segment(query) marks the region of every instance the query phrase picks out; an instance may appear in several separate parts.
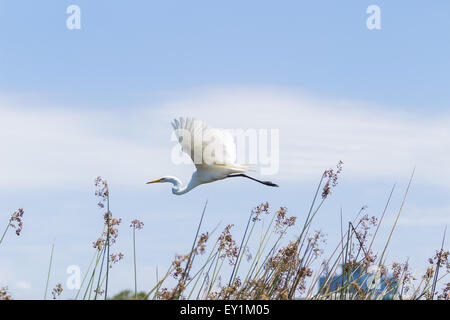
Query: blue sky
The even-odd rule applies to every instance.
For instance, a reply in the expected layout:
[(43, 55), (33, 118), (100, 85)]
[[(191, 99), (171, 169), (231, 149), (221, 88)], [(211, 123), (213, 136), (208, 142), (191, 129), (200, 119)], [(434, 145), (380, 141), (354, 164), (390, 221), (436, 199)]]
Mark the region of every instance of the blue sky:
[(115, 104), (102, 98), (107, 94), (121, 106), (139, 93), (154, 94), (155, 91), (211, 85), (236, 84), (273, 84), (290, 87), (302, 87), (322, 95), (369, 100), (408, 107), (425, 108), (446, 108), (449, 95), (444, 79), (449, 72), (447, 60), (450, 49), (445, 33), (449, 26), (447, 15), (450, 5), (445, 1), (436, 1), (426, 6), (420, 1), (375, 1), (382, 9), (382, 30), (370, 32), (365, 25), (366, 15), (365, 10), (373, 1), (348, 1), (344, 4), (333, 1), (285, 1), (278, 3), (271, 1), (233, 1), (221, 4), (204, 1), (187, 2), (175, 1), (137, 1), (111, 4), (107, 1), (78, 1), (82, 14), (82, 30), (70, 31), (65, 28), (65, 10), (72, 1), (2, 1), (1, 8), (0, 33), (2, 37), (2, 76), (0, 80), (3, 91), (35, 91), (92, 101), (105, 108)]
[[(412, 167), (417, 166), (416, 179), (392, 244), (391, 259), (402, 260), (409, 256), (419, 269), (438, 246), (444, 227), (449, 221), (449, 159), (450, 133), (448, 127), (450, 100), (448, 84), (450, 45), (448, 41), (450, 3), (446, 1), (280, 1), (190, 1), (78, 1), (0, 1), (0, 132), (2, 153), (0, 183), (0, 215), (4, 221), (17, 206), (26, 209), (24, 233), (19, 239), (11, 233), (0, 249), (0, 285), (9, 285), (17, 298), (38, 298), (42, 296), (51, 242), (56, 241), (54, 282), (65, 282), (65, 268), (72, 263), (85, 268), (91, 254), (90, 245), (101, 229), (101, 212), (94, 207), (93, 182), (96, 175), (102, 175), (111, 182), (113, 213), (125, 219), (118, 248), (130, 253), (130, 233), (126, 225), (134, 218), (141, 218), (147, 225), (139, 234), (142, 248), (140, 277), (145, 288), (153, 283), (155, 266), (165, 269), (173, 255), (187, 250), (186, 243), (191, 238), (204, 201), (209, 200), (207, 227), (235, 222), (238, 235), (251, 208), (266, 200), (274, 206), (287, 206), (291, 213), (301, 217), (307, 209), (317, 180), (322, 171), (342, 159), (345, 165), (342, 181), (315, 226), (329, 235), (332, 247), (340, 206), (348, 220), (366, 203), (371, 214), (379, 215), (392, 185), (398, 183), (390, 216), (397, 210)], [(281, 185), (280, 190), (266, 189), (246, 181), (225, 181), (202, 187), (181, 197), (172, 195), (168, 186), (146, 186), (142, 182), (167, 174), (179, 174), (185, 182), (191, 175), (192, 167), (170, 165), (170, 122), (173, 117), (194, 115), (215, 126), (229, 128), (279, 128), (281, 145), (280, 175), (270, 178)], [(131, 257), (127, 256), (116, 269), (119, 279), (112, 284), (115, 291), (132, 286)], [(372, 3), (381, 7), (381, 30), (366, 29), (366, 8)], [(81, 7), (81, 30), (68, 30), (66, 9), (71, 3)]]

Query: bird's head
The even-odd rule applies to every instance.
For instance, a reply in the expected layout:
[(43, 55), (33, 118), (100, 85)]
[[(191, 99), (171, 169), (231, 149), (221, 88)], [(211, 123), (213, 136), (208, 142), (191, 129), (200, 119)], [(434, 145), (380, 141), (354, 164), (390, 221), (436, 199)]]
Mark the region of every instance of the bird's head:
[(160, 183), (164, 182), (168, 182), (166, 179), (166, 177), (163, 177), (161, 178), (147, 182), (146, 184)]
[(180, 180), (175, 177), (169, 176), (164, 176), (164, 177), (151, 181), (150, 181), (145, 184), (162, 183), (166, 182), (171, 183), (175, 185), (180, 184)]

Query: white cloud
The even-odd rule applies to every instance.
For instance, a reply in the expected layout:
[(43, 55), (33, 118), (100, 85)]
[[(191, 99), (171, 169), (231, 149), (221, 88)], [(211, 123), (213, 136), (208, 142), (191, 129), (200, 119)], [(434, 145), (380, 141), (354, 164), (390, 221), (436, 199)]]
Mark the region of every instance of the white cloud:
[(151, 143), (151, 139), (143, 142), (132, 138), (133, 127), (123, 115), (105, 112), (71, 111), (37, 107), (30, 110), (24, 108), (10, 107), (3, 106), (0, 110), (0, 135), (2, 139), (0, 143), (2, 154), (0, 161), (0, 188), (40, 188), (45, 187), (65, 189), (91, 183), (96, 175), (105, 175), (113, 178), (119, 183), (136, 183), (139, 178), (141, 183), (145, 183), (145, 173), (149, 171), (148, 165), (151, 161), (157, 163), (164, 159), (164, 150), (157, 151), (158, 147)]
[(166, 103), (166, 108), (168, 115), (184, 114), (188, 110), (217, 126), (230, 127), (280, 128), (281, 146), (281, 176), (298, 180), (316, 178), (318, 172), (342, 159), (345, 163), (345, 173), (361, 179), (383, 177), (396, 178), (409, 176), (414, 166), (417, 166), (417, 176), (430, 183), (449, 186), (450, 168), (444, 165), (450, 161), (450, 129), (448, 125), (450, 118), (441, 116), (430, 116), (426, 114), (400, 113), (381, 108), (369, 103), (317, 99), (280, 90), (268, 89), (245, 89), (214, 91)]
[(28, 294), (32, 288), (31, 284), (28, 281), (20, 279), (17, 271), (17, 267), (14, 265), (14, 261), (10, 259), (4, 259), (0, 261), (0, 287), (7, 286), (10, 293), (12, 293), (14, 298), (17, 298), (16, 293), (17, 290), (26, 291)]
[(239, 128), (280, 129), (280, 170), (277, 180), (309, 181), (340, 160), (344, 160), (346, 177), (368, 181), (380, 178), (395, 180), (407, 177), (416, 165), (416, 181), (442, 186), (450, 188), (450, 132), (448, 115), (429, 115), (425, 113), (400, 113), (368, 103), (315, 98), (310, 96), (276, 88), (239, 88), (205, 89), (175, 94), (157, 103), (152, 102), (145, 106), (129, 107), (125, 110), (102, 110), (90, 111), (78, 107), (77, 111), (37, 106), (29, 107), (0, 102), (0, 168), (0, 188), (17, 189), (84, 187), (91, 184), (95, 175), (104, 175), (116, 184), (130, 186), (142, 184), (148, 179), (168, 174), (189, 177), (192, 167), (172, 165), (170, 155), (173, 143), (170, 139), (172, 117), (194, 116), (207, 122), (212, 126), (230, 129)]
[(411, 226), (422, 227), (440, 227), (444, 228), (445, 226), (450, 225), (450, 206), (434, 207), (426, 208), (413, 206), (408, 208), (408, 214), (404, 216), (399, 218), (399, 225)]
[(21, 280), (20, 280), (15, 283), (15, 287), (19, 289), (27, 290), (31, 289), (31, 284), (29, 282)]

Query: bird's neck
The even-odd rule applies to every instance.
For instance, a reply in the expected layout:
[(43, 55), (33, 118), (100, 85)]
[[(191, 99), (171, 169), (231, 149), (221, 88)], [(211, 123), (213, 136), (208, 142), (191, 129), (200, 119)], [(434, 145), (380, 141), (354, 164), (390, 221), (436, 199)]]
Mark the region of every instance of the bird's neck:
[(193, 186), (192, 180), (188, 185), (183, 187), (182, 184), (182, 183), (178, 178), (174, 177), (169, 177), (171, 178), (166, 178), (168, 182), (172, 183), (173, 185), (172, 189), (172, 193), (176, 195), (181, 195), (188, 192), (189, 191), (196, 186), (194, 184)]
[(174, 187), (172, 189), (172, 193), (176, 195), (181, 195), (189, 191), (186, 186), (183, 187), (180, 182), (180, 184), (178, 185), (174, 185)]

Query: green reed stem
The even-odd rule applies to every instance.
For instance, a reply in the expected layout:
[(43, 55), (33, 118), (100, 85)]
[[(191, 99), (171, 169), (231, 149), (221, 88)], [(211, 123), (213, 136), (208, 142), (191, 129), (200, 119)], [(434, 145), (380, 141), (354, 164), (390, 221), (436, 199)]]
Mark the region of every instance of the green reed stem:
[(45, 290), (44, 295), (44, 300), (46, 300), (46, 298), (48, 287), (50, 275), (52, 263), (53, 257), (54, 247), (54, 243), (53, 243), (51, 251), (50, 260), (49, 265), (47, 278)]

